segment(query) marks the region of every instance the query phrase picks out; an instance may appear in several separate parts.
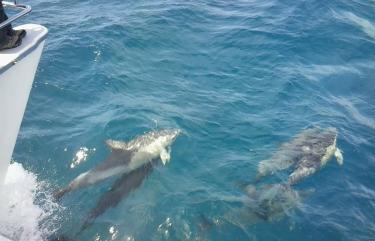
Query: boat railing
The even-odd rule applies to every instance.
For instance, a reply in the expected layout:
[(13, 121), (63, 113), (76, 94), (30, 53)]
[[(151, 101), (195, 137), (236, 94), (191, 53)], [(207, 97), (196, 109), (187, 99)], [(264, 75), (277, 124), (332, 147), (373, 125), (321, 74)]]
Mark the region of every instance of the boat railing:
[(17, 10), (21, 10), (21, 11), (14, 15), (10, 17), (5, 21), (0, 23), (0, 29), (1, 29), (10, 24), (14, 21), (22, 17), (32, 11), (31, 6), (28, 5), (18, 4), (16, 1), (12, 2), (3, 1), (3, 4), (4, 8), (9, 8)]

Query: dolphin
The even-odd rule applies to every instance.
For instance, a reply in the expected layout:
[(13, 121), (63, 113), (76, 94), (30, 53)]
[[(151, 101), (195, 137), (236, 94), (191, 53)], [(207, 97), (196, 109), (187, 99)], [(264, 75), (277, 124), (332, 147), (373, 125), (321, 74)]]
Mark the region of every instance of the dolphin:
[(277, 152), (273, 154), (271, 158), (260, 162), (258, 166), (257, 179), (258, 180), (265, 176), (270, 175), (282, 170), (287, 169), (293, 166), (294, 168), (288, 179), (288, 183), (291, 185), (298, 183), (303, 179), (313, 174), (325, 166), (327, 162), (335, 156), (336, 160), (339, 165), (343, 165), (343, 158), (341, 150), (337, 146), (337, 129), (332, 127), (323, 129), (315, 127), (315, 128), (307, 129), (296, 136), (290, 141), (282, 144)]
[(310, 189), (298, 191), (293, 189), (289, 184), (278, 183), (276, 184), (268, 184), (257, 187), (251, 184), (247, 185), (243, 190), (246, 196), (243, 201), (244, 207), (240, 211), (240, 212), (232, 216), (232, 223), (240, 223), (247, 225), (251, 225), (263, 221), (275, 221), (280, 219), (285, 216), (285, 214), (296, 208), (300, 203), (314, 192), (314, 189)]
[(236, 207), (240, 203), (240, 208), (234, 207), (220, 218), (211, 219), (203, 215), (201, 218), (201, 223), (198, 227), (203, 227), (202, 229), (205, 233), (215, 226), (221, 226), (227, 224), (231, 224), (244, 229), (261, 222), (271, 222), (280, 220), (293, 210), (295, 209), (307, 198), (315, 191), (314, 189), (298, 190), (293, 189), (289, 184), (281, 183), (274, 184), (266, 184), (258, 187), (252, 184), (245, 185), (241, 188), (245, 195), (242, 197), (231, 198), (230, 201), (236, 203)]
[(96, 218), (104, 213), (108, 209), (117, 206), (120, 201), (125, 198), (133, 191), (142, 185), (143, 181), (153, 172), (154, 167), (157, 163), (156, 161), (152, 161), (147, 163), (143, 166), (139, 168), (128, 173), (124, 174), (117, 180), (114, 183), (111, 187), (106, 193), (101, 196), (96, 205), (90, 212), (83, 225), (79, 233), (83, 231), (93, 223)]
[(311, 189), (299, 191), (294, 190), (289, 184), (284, 184), (279, 183), (273, 184), (264, 185), (259, 188), (251, 184), (247, 186), (244, 190), (248, 198), (245, 202), (245, 206), (247, 207), (247, 212), (251, 214), (256, 219), (268, 221), (274, 220), (280, 218), (285, 215), (285, 213), (294, 208), (304, 200), (308, 196), (315, 190)]
[(137, 137), (131, 141), (127, 142), (112, 140), (107, 140), (106, 143), (111, 151), (109, 156), (101, 163), (92, 169), (79, 175), (64, 188), (57, 191), (54, 195), (56, 199), (61, 199), (65, 194), (74, 190), (88, 186), (104, 180), (110, 177), (118, 175), (125, 175), (151, 162), (156, 159), (160, 158), (163, 164), (166, 165), (170, 160), (170, 147), (175, 140), (180, 134), (182, 130), (176, 129), (166, 129), (164, 130), (154, 130)]

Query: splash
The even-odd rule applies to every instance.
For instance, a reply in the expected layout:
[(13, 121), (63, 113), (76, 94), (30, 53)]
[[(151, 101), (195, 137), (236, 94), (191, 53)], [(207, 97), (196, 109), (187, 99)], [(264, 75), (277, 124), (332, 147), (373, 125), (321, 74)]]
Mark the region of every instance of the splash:
[(36, 176), (32, 173), (27, 171), (18, 163), (12, 163), (9, 167), (4, 185), (0, 186), (0, 235), (1, 235), (12, 240), (23, 241), (36, 241), (45, 240), (46, 237), (54, 231), (53, 222), (46, 222), (47, 217), (49, 220), (53, 215), (59, 209), (58, 205), (51, 201), (52, 199), (49, 195), (43, 192), (42, 189), (43, 184), (38, 183)]
[(72, 169), (79, 165), (83, 162), (87, 160), (89, 154), (93, 153), (97, 150), (95, 148), (91, 149), (89, 149), (86, 147), (81, 147), (77, 152), (71, 162), (70, 167)]
[(167, 217), (164, 222), (159, 225), (158, 226), (157, 230), (163, 238), (168, 239), (170, 236), (170, 230), (172, 226), (172, 221), (170, 217)]

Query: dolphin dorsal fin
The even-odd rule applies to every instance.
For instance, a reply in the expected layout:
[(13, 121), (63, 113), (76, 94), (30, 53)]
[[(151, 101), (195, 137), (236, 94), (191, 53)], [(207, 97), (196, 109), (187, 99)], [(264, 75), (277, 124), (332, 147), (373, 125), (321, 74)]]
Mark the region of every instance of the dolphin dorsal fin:
[(106, 139), (106, 144), (111, 150), (115, 150), (126, 149), (127, 145), (127, 143), (122, 141), (118, 141), (110, 139), (108, 139), (107, 141)]

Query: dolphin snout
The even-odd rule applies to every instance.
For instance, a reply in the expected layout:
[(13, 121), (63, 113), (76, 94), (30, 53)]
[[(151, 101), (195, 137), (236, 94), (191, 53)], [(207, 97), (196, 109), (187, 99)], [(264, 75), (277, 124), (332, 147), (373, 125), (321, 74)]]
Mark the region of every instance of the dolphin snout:
[(179, 129), (174, 129), (176, 130), (173, 130), (171, 135), (172, 137), (173, 142), (178, 136), (182, 134), (182, 131)]

